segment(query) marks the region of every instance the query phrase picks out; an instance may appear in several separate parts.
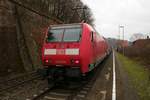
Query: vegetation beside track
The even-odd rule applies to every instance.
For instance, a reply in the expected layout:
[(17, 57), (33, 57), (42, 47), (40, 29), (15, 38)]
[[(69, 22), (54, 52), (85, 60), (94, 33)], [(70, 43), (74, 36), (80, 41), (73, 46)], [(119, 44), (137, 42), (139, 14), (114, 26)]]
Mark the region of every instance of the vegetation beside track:
[(132, 43), (133, 44), (127, 47), (125, 47), (125, 55), (128, 56), (128, 57), (133, 59), (143, 65), (150, 70), (150, 55), (149, 57), (150, 53), (150, 39), (140, 39), (135, 41)]
[(140, 100), (150, 100), (150, 74), (149, 70), (147, 70), (143, 67), (145, 66), (140, 65), (139, 63), (132, 60), (118, 53), (117, 56), (120, 60), (123, 66), (123, 69), (127, 72), (132, 85), (133, 85), (133, 86), (137, 91), (138, 94), (140, 98)]

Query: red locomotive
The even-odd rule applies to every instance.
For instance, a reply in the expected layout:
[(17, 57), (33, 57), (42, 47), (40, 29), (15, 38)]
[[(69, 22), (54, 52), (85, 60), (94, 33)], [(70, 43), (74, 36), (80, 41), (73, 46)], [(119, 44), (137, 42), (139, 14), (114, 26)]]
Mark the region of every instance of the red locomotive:
[(100, 63), (109, 53), (108, 44), (106, 40), (101, 36), (89, 25), (85, 23), (79, 23), (75, 24), (69, 24), (57, 25), (53, 25), (49, 27), (46, 33), (46, 37), (42, 48), (42, 61), (44, 66), (47, 71), (47, 75), (50, 76), (55, 76), (60, 75), (72, 77), (82, 75), (86, 75), (88, 72), (93, 70), (99, 62)]

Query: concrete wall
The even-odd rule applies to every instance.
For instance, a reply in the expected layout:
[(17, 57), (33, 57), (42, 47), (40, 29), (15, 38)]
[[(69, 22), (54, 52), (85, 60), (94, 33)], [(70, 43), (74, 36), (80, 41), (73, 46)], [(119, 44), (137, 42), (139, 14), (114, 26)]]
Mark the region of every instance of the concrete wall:
[(19, 73), (24, 71), (23, 63), (22, 62), (19, 52), (17, 37), (16, 30), (16, 26), (15, 19), (13, 15), (13, 12), (11, 3), (7, 2), (7, 0), (0, 0), (0, 75), (7, 75), (9, 74), (18, 72)]
[(41, 53), (40, 53), (42, 42), (43, 44), (44, 32), (49, 25), (51, 24), (55, 24), (55, 22), (51, 20), (47, 19), (24, 8), (19, 6), (12, 3), (7, 0), (0, 0), (0, 57), (0, 76), (3, 75), (7, 75), (13, 73), (21, 73), (27, 71), (32, 71), (42, 67), (41, 58)]

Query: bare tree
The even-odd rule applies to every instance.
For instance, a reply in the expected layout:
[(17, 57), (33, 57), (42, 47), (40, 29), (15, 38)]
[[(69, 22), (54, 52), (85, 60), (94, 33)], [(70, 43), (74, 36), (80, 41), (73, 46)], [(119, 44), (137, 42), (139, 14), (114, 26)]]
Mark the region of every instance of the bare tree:
[[(44, 14), (45, 15), (52, 16), (64, 22), (65, 23), (78, 23), (82, 21), (83, 20), (88, 23), (92, 25), (94, 25), (94, 20), (93, 15), (90, 8), (86, 5), (82, 4), (84, 3), (80, 1), (82, 0), (13, 0), (16, 1), (39, 12), (40, 13)], [(76, 9), (76, 8), (80, 8), (81, 9)]]

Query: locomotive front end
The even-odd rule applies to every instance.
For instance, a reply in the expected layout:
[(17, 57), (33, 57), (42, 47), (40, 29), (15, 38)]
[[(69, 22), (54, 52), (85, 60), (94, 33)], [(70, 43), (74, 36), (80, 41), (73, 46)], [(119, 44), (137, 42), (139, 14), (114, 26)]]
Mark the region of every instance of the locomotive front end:
[(72, 24), (74, 25), (69, 25), (53, 26), (49, 27), (45, 40), (45, 42), (42, 49), (42, 62), (45, 67), (48, 71), (48, 73), (53, 75), (55, 74), (59, 75), (60, 73), (65, 75), (68, 76), (76, 76), (80, 74), (80, 67), (82, 63), (80, 55), (80, 45), (82, 29), (82, 25), (80, 24)]

